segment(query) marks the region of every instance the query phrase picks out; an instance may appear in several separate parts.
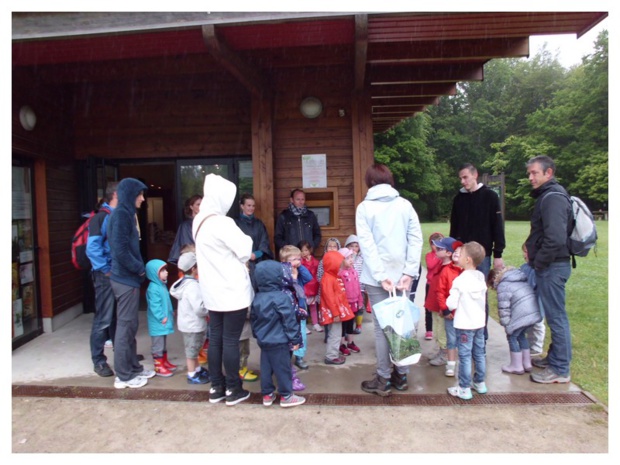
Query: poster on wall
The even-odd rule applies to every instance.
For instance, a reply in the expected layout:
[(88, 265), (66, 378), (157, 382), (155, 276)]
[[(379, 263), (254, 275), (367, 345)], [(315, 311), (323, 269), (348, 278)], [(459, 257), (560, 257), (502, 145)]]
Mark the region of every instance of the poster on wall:
[(17, 337), (23, 335), (24, 333), (23, 320), (23, 316), (22, 301), (23, 300), (19, 299), (13, 302), (13, 337)]
[(19, 291), (20, 287), (19, 276), (19, 264), (16, 262), (12, 262), (12, 300), (14, 301), (19, 298)]
[(327, 188), (326, 167), (326, 154), (308, 154), (306, 155), (302, 155), (302, 178), (303, 188)]
[(33, 267), (33, 263), (31, 262), (32, 263), (28, 263), (20, 265), (19, 270), (20, 278), (20, 282), (21, 284), (25, 284), (33, 282), (34, 278)]
[(26, 319), (34, 317), (35, 313), (34, 303), (35, 305), (34, 296), (34, 287), (32, 284), (22, 287), (22, 319)]

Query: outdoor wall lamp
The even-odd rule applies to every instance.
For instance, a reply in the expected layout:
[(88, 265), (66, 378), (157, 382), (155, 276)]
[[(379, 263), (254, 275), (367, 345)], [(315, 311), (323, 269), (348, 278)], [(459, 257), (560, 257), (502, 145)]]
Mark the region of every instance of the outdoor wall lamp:
[(300, 105), (300, 110), (303, 115), (307, 118), (312, 119), (318, 117), (322, 113), (323, 107), (321, 102), (318, 98), (310, 96), (303, 99)]
[(25, 130), (29, 131), (33, 130), (36, 124), (36, 115), (32, 108), (26, 105), (20, 108), (19, 116), (20, 122), (22, 126)]

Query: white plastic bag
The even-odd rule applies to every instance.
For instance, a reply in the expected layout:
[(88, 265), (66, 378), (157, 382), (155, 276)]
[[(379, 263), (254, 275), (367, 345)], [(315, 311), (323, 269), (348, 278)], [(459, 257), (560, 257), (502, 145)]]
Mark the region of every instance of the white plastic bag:
[(405, 366), (418, 363), (421, 356), (421, 351), (416, 329), (419, 318), (420, 312), (419, 308), (410, 300), (404, 290), (402, 296), (396, 296), (396, 292), (390, 292), (390, 297), (374, 305), (373, 310), (387, 340), (390, 351), (390, 358), (393, 363), (398, 366)]

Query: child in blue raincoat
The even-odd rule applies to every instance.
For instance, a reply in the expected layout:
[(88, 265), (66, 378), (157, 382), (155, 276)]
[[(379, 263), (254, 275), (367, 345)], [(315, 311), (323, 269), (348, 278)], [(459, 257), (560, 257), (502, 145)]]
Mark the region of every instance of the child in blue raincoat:
[(166, 339), (167, 335), (174, 333), (174, 321), (173, 308), (168, 289), (166, 284), (168, 276), (167, 264), (163, 260), (155, 259), (149, 261), (146, 265), (146, 277), (150, 282), (146, 292), (147, 308), (147, 318), (149, 334), (151, 337), (151, 352), (154, 360), (154, 364), (156, 375), (164, 377), (168, 377), (172, 376), (177, 367), (168, 360), (166, 345)]

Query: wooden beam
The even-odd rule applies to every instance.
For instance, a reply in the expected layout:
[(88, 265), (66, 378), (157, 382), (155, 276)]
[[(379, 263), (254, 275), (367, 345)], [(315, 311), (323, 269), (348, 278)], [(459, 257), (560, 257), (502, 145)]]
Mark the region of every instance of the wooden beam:
[(254, 95), (267, 95), (272, 93), (266, 79), (261, 75), (260, 71), (252, 67), (246, 63), (222, 41), (218, 37), (214, 24), (202, 25), (203, 37), (209, 51), (215, 60), (228, 71)]
[(485, 61), (494, 58), (504, 58), (525, 57), (529, 55), (529, 37), (506, 38), (457, 40), (421, 41), (414, 41), (407, 43), (398, 43), (398, 47), (393, 43), (371, 43), (368, 48), (368, 60), (369, 64), (390, 63), (411, 63), (421, 61), (438, 61), (465, 60), (472, 59)]
[(359, 91), (364, 88), (368, 45), (368, 14), (361, 14), (359, 15), (355, 15), (355, 49), (354, 70), (355, 82), (354, 87), (355, 91)]
[(376, 85), (402, 83), (423, 83), (444, 82), (467, 81), (483, 81), (483, 63), (479, 64), (441, 64), (414, 66), (373, 66), (369, 73), (369, 77), (371, 85)]
[(408, 114), (424, 110), (426, 106), (424, 105), (411, 105), (407, 106), (392, 106), (394, 107), (381, 106), (377, 107), (373, 106), (372, 111), (372, 116), (379, 115), (388, 115), (392, 114), (397, 115)]
[(412, 96), (419, 97), (451, 95), (456, 95), (456, 83), (421, 83), (419, 84), (406, 84), (384, 85), (371, 86), (371, 92), (373, 100), (378, 97), (393, 97)]
[(54, 316), (52, 300), (52, 278), (50, 252), (49, 223), (48, 213), (49, 207), (47, 203), (47, 180), (46, 161), (40, 158), (35, 158), (34, 165), (34, 190), (35, 210), (37, 217), (36, 225), (37, 227), (37, 247), (39, 290), (41, 314), (43, 318), (51, 318)]
[(436, 105), (439, 100), (439, 96), (425, 96), (421, 97), (413, 96), (401, 96), (392, 98), (386, 97), (372, 98), (371, 102), (373, 107), (393, 106), (412, 105)]
[(364, 199), (368, 188), (365, 184), (365, 174), (367, 169), (374, 161), (374, 148), (373, 135), (374, 129), (370, 114), (371, 113), (370, 96), (367, 90), (359, 92), (353, 92), (351, 104), (352, 112), (351, 116), (352, 122), (353, 170), (352, 176), (353, 178), (354, 203), (355, 207)]

